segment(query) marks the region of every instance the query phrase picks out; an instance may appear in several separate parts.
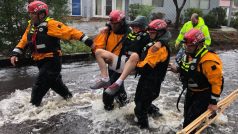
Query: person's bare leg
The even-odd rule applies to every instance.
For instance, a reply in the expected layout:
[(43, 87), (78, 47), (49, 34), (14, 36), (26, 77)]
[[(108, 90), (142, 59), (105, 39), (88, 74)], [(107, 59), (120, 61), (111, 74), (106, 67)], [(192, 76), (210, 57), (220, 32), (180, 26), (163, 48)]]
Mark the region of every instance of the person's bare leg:
[(108, 77), (107, 63), (108, 64), (112, 63), (113, 60), (117, 58), (118, 57), (114, 54), (110, 52), (103, 49), (97, 49), (95, 53), (96, 58), (98, 65), (100, 69), (101, 74), (99, 75), (102, 77)]
[(113, 95), (118, 92), (118, 91), (120, 87), (120, 86), (129, 74), (130, 74), (134, 71), (137, 64), (139, 60), (139, 57), (137, 53), (132, 53), (132, 54), (126, 63), (123, 69), (123, 71), (121, 75), (117, 80), (117, 81), (107, 88), (105, 91), (107, 94)]
[(120, 77), (119, 78), (119, 79), (123, 80), (127, 79), (125, 78), (134, 71), (137, 64), (139, 60), (139, 57), (137, 53), (132, 53), (132, 54), (129, 58), (125, 65), (122, 73)]
[(98, 89), (104, 87), (102, 88), (106, 88), (111, 84), (110, 81), (107, 68), (107, 64), (111, 65), (110, 64), (114, 61), (113, 60), (117, 59), (117, 56), (114, 54), (108, 51), (101, 49), (97, 49), (95, 53), (96, 58), (98, 65), (100, 69), (100, 77), (97, 81), (96, 83), (95, 83), (91, 86), (89, 87), (92, 89)]

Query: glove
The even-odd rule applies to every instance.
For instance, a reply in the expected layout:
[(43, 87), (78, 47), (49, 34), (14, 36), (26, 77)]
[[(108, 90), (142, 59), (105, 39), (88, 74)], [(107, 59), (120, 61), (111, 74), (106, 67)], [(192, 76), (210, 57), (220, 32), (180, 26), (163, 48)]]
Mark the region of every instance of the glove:
[(88, 38), (84, 43), (88, 46), (91, 47), (93, 43), (92, 39)]
[(87, 46), (91, 47), (93, 43), (92, 38), (91, 40), (88, 36), (84, 35), (80, 38), (80, 41), (84, 42)]
[(179, 43), (175, 43), (175, 48), (178, 48), (179, 47)]

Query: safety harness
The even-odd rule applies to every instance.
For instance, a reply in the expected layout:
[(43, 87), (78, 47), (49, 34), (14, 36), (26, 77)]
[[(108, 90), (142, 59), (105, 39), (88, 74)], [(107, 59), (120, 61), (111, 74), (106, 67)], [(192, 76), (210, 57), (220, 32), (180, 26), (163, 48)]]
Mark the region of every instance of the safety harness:
[(39, 53), (47, 53), (52, 52), (55, 54), (53, 55), (58, 55), (58, 50), (61, 50), (60, 43), (60, 39), (59, 39), (55, 37), (50, 36), (47, 34), (48, 30), (47, 24), (48, 26), (48, 21), (52, 19), (48, 17), (44, 21), (37, 26), (34, 26), (34, 24), (31, 24), (29, 32), (27, 36), (28, 44), (28, 45), (32, 52)]

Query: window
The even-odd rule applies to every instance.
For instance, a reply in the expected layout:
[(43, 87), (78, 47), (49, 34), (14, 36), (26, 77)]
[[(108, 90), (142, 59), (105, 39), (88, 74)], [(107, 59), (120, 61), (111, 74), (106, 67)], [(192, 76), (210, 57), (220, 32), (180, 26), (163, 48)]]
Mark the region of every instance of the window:
[(122, 0), (116, 0), (116, 9), (118, 10), (122, 10), (122, 6), (123, 2)]
[(81, 0), (72, 0), (72, 15), (81, 15)]
[(210, 4), (210, 0), (201, 0), (200, 3), (200, 8), (203, 9), (209, 9), (210, 5), (208, 4)]
[(164, 4), (164, 0), (152, 0), (152, 5), (156, 7), (163, 7)]
[(237, 8), (238, 6), (238, 0), (234, 0), (234, 4)]
[(209, 9), (210, 5), (210, 0), (190, 0), (190, 8), (196, 8), (205, 9)]
[(96, 8), (95, 6), (96, 10), (95, 11), (95, 15), (102, 15), (102, 0), (95, 0), (95, 2)]
[(112, 10), (112, 0), (106, 0), (106, 15), (109, 15)]
[(96, 17), (108, 17), (108, 16), (112, 10), (117, 10), (115, 9), (125, 11), (125, 1), (127, 0), (93, 0), (93, 16)]

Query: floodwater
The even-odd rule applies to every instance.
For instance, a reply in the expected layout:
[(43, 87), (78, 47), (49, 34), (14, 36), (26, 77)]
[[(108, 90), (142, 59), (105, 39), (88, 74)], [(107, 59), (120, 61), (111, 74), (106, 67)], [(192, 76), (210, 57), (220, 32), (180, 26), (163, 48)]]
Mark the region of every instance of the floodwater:
[[(17, 68), (4, 68), (0, 69), (0, 134), (133, 134), (137, 133), (144, 134), (171, 134), (175, 133), (181, 129), (183, 120), (182, 113), (177, 111), (176, 106), (177, 98), (182, 88), (180, 83), (176, 74), (168, 72), (166, 78), (161, 87), (161, 94), (153, 103), (159, 107), (163, 115), (162, 117), (153, 118), (149, 117), (150, 130), (142, 130), (137, 127), (134, 118), (133, 112), (135, 106), (133, 100), (138, 79), (134, 79), (134, 76), (129, 76), (125, 83), (126, 89), (129, 97), (130, 103), (123, 107), (119, 108), (117, 104), (113, 111), (106, 111), (103, 109), (102, 96), (102, 89), (90, 90), (89, 86), (93, 83), (94, 79), (98, 76), (99, 72), (97, 64), (93, 61), (92, 61), (67, 64), (63, 65), (62, 73), (64, 82), (74, 94), (72, 99), (68, 101), (64, 100), (54, 92), (50, 90), (43, 99), (42, 105), (39, 107), (34, 107), (29, 103), (31, 91), (31, 87), (38, 71), (36, 67), (32, 66)], [(224, 71), (225, 83), (223, 92), (221, 98), (223, 98), (235, 89), (238, 89), (238, 50), (232, 50), (219, 52), (219, 53), (224, 65)], [(206, 129), (204, 133), (221, 134), (237, 134), (238, 130), (237, 126), (238, 122), (238, 101), (236, 100), (224, 113), (214, 125)], [(183, 98), (179, 104), (181, 111), (183, 108)]]

